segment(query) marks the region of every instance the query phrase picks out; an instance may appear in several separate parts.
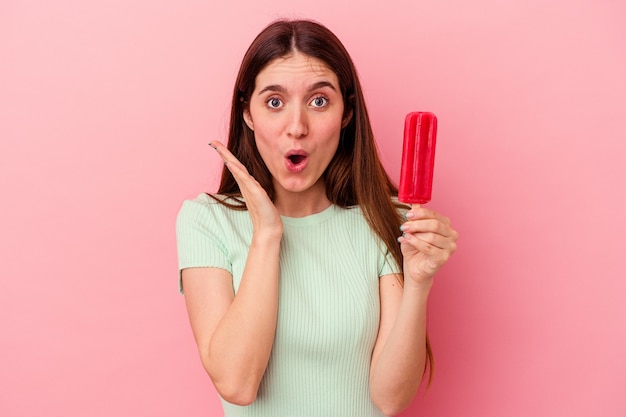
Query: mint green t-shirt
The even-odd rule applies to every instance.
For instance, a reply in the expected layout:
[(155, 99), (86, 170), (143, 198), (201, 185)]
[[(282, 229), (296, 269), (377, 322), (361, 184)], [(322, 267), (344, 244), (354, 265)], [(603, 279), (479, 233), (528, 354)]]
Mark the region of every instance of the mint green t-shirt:
[[(276, 334), (269, 362), (254, 403), (248, 406), (238, 406), (222, 401), (226, 417), (383, 417), (372, 402), (369, 393), (369, 374), (371, 357), (378, 330), (380, 315), (379, 276), (400, 272), (398, 266), (379, 239), (371, 230), (358, 207), (346, 209), (331, 205), (327, 210), (302, 218), (282, 217), (284, 229), (280, 250), (279, 302)], [(252, 235), (252, 224), (248, 212), (229, 209), (202, 193), (197, 199), (184, 201), (177, 219), (177, 234), (179, 269), (194, 267), (215, 267), (224, 269), (232, 273), (234, 290), (238, 290)]]

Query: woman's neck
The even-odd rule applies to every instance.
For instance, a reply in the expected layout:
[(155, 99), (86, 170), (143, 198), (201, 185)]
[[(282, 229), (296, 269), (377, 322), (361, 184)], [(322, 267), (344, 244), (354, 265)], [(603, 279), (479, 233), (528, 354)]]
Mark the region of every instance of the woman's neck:
[(301, 192), (292, 192), (285, 190), (275, 190), (276, 196), (274, 203), (280, 215), (293, 218), (303, 217), (321, 212), (328, 208), (331, 204), (330, 200), (327, 198), (325, 188), (322, 183)]

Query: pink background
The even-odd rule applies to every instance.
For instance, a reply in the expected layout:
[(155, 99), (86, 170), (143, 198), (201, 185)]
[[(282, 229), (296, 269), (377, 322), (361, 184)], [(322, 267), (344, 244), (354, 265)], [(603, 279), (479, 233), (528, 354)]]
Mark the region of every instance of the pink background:
[(141, 0), (4, 0), (0, 8), (0, 269), (0, 416), (221, 416), (219, 402), (199, 362), (181, 296), (177, 294), (174, 220), (181, 201), (216, 186), (220, 164), (207, 142), (224, 137), (232, 85), (243, 51), (262, 27), (278, 16), (309, 17), (321, 20), (341, 37), (357, 64), (385, 164), (398, 179), (403, 116), (411, 110), (431, 110), (439, 116), (439, 143), (432, 206), (452, 218), (460, 233), (459, 251), (439, 275), (430, 304), (430, 328), (438, 365), (430, 391), (420, 392), (405, 416), (521, 417), (532, 416), (626, 416), (626, 269), (625, 265), (626, 137), (626, 6), (622, 0), (586, 1), (390, 1), (344, 4), (335, 0), (306, 1), (280, 0), (236, 2)]

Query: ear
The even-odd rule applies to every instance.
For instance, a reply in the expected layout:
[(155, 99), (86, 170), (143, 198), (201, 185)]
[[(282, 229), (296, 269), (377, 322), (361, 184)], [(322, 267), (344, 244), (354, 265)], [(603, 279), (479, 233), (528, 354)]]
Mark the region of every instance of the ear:
[(248, 109), (244, 109), (243, 112), (243, 118), (246, 124), (250, 129), (250, 130), (254, 131), (252, 118)]
[(342, 123), (341, 127), (342, 129), (346, 127), (350, 122), (352, 118), (353, 114), (353, 110), (351, 109), (346, 115), (343, 120)]

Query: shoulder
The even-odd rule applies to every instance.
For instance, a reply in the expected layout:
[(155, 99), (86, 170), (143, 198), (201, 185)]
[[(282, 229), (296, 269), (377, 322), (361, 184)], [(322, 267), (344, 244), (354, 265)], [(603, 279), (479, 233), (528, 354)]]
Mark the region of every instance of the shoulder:
[(337, 207), (335, 211), (335, 217), (341, 221), (348, 219), (353, 219), (354, 221), (365, 222), (365, 219), (363, 211), (361, 207), (357, 205), (354, 206), (344, 207), (335, 206)]
[[(366, 222), (364, 211), (362, 207), (358, 205), (340, 208), (338, 206), (338, 216), (351, 217), (357, 219), (362, 219), (362, 221)], [(403, 203), (399, 202), (396, 196), (390, 196), (391, 205), (393, 206), (395, 210), (400, 216), (404, 217), (405, 214), (411, 207)]]
[(375, 238), (375, 234), (368, 223), (362, 207), (355, 205), (356, 206), (342, 207), (337, 207), (333, 219), (335, 229), (340, 230), (356, 239), (364, 239), (371, 240), (371, 238)]
[(213, 210), (218, 202), (216, 201), (207, 194), (203, 193), (192, 199), (187, 199), (183, 201), (178, 213), (177, 222), (179, 223), (205, 216)]
[(177, 216), (177, 226), (180, 227), (186, 224), (208, 224), (216, 222), (220, 223), (227, 219), (237, 219), (241, 217), (248, 217), (246, 210), (234, 209), (233, 206), (239, 206), (243, 203), (243, 199), (239, 200), (234, 198), (218, 194), (211, 194), (203, 193), (192, 199), (187, 199), (183, 201)]
[(234, 209), (234, 207), (246, 207), (243, 198), (236, 198), (218, 194), (202, 193), (192, 199), (188, 199), (184, 200), (180, 209), (180, 213), (193, 212), (208, 212), (224, 210), (225, 211), (239, 211)]
[(202, 193), (192, 199), (187, 199), (183, 200), (183, 207), (203, 207), (207, 209), (212, 209), (216, 206), (222, 206), (237, 205), (237, 206), (245, 204), (243, 198), (238, 198), (227, 196), (220, 194), (216, 194)]

